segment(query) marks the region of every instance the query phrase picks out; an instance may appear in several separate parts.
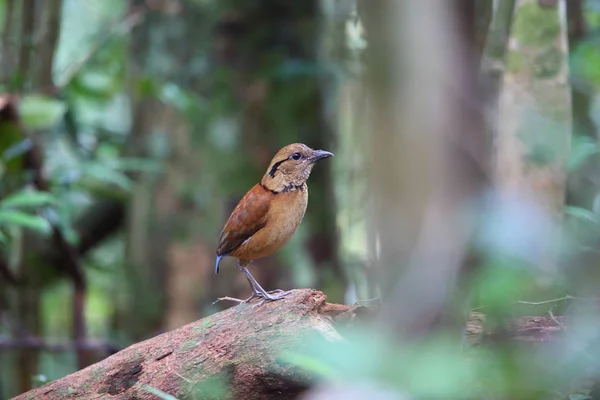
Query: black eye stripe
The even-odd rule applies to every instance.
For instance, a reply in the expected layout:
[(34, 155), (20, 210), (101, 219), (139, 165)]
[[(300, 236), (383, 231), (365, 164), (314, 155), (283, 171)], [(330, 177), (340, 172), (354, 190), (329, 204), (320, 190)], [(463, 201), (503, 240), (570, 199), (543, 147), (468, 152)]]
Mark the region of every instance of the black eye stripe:
[[(286, 161), (292, 160), (296, 160), (296, 161), (302, 158), (302, 155), (299, 153), (294, 153), (287, 158), (279, 161), (275, 163), (271, 169), (270, 169), (268, 174), (273, 178), (278, 169), (280, 165)], [(299, 156), (298, 158), (294, 158), (294, 156)]]

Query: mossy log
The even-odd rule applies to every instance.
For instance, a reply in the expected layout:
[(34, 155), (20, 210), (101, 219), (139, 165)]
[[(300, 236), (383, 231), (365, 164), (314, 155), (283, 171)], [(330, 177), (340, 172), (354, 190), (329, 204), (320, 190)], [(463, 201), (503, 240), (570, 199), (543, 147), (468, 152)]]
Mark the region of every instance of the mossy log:
[[(364, 321), (376, 314), (374, 310), (365, 307), (330, 304), (322, 292), (309, 289), (294, 290), (286, 299), (257, 306), (253, 304), (238, 305), (180, 328), (133, 345), (89, 367), (16, 397), (17, 400), (102, 399), (120, 400), (131, 399), (158, 399), (156, 389), (180, 399), (196, 399), (229, 398), (249, 400), (258, 399), (294, 399), (313, 385), (310, 375), (281, 358), (282, 352), (296, 350), (306, 344), (307, 337), (314, 335), (333, 342), (342, 340), (343, 328), (358, 321)], [(522, 318), (513, 327), (516, 340), (545, 341), (552, 338), (561, 329), (554, 321), (543, 317)], [(481, 343), (483, 314), (472, 314), (467, 330), (467, 339), (473, 343)]]

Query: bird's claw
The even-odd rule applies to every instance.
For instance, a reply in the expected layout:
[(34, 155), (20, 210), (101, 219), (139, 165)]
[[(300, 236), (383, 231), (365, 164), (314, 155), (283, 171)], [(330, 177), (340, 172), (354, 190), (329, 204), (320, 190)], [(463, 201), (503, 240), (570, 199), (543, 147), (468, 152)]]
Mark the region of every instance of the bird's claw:
[(212, 303), (213, 305), (221, 301), (231, 301), (236, 302), (240, 304), (245, 304), (251, 302), (255, 298), (262, 298), (259, 302), (255, 304), (256, 308), (262, 306), (267, 300), (272, 301), (280, 300), (290, 293), (292, 291), (285, 291), (281, 289), (274, 290), (262, 293), (260, 292), (256, 292), (246, 299), (240, 299), (227, 296), (219, 298)]

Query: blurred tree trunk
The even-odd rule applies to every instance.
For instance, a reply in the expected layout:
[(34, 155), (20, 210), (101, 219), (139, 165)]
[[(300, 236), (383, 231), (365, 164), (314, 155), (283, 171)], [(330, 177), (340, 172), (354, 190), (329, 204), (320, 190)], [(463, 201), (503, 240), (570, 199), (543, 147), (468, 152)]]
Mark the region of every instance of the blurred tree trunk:
[[(596, 143), (598, 139), (598, 130), (591, 116), (593, 90), (586, 84), (584, 79), (571, 71), (570, 80), (573, 119), (572, 124), (572, 132), (575, 139), (582, 143), (589, 142)], [(600, 187), (595, 178), (598, 174), (599, 159), (597, 155), (589, 158), (582, 166), (574, 171), (569, 171), (566, 201), (568, 205), (580, 207), (593, 210), (596, 197), (600, 191)], [(574, 62), (578, 63), (579, 51), (588, 45), (589, 33), (584, 8), (584, 0), (571, 0), (566, 2), (567, 9), (568, 39), (569, 50)]]
[[(32, 0), (6, 2), (5, 24), (0, 41), (2, 55), (0, 63), (0, 81), (16, 92), (26, 92), (32, 89), (47, 89), (53, 86), (52, 76), (53, 60), (60, 31), (60, 17), (62, 9), (62, 0), (50, 0), (37, 5)], [(19, 284), (15, 286), (8, 313), (9, 333), (15, 337), (40, 337), (42, 333), (42, 324), (40, 310), (40, 303), (46, 278), (53, 275), (39, 273), (51, 267), (47, 260), (40, 257), (44, 245), (34, 233), (23, 230), (13, 249), (9, 249), (9, 263), (13, 264), (18, 272)], [(15, 351), (16, 360), (15, 382), (7, 386), (8, 391), (13, 390), (17, 393), (29, 390), (32, 386), (32, 379), (39, 373), (38, 364), (39, 350), (23, 348)], [(30, 185), (37, 186), (36, 178), (31, 178)], [(29, 176), (36, 176), (36, 171), (29, 170)], [(17, 120), (11, 121), (21, 128)], [(24, 137), (29, 132), (19, 132)], [(34, 63), (33, 59), (38, 59), (41, 63)], [(35, 168), (28, 164), (25, 168)], [(30, 152), (26, 157), (32, 157)]]
[(474, 231), (473, 215), (489, 183), (490, 147), (484, 133), (483, 111), (479, 108), (481, 96), (477, 83), (478, 54), (475, 40), (473, 2), (464, 0), (419, 2), (369, 1), (359, 2), (359, 11), (365, 23), (369, 45), (367, 53), (370, 107), (367, 114), (371, 121), (369, 146), (370, 158), (376, 161), (369, 167), (371, 234), (374, 239), (372, 253), (378, 267), (380, 288), (385, 304), (381, 322), (401, 336), (409, 334), (416, 338), (432, 329), (446, 328), (459, 335), (464, 322), (460, 316), (466, 306), (463, 287), (470, 277), (469, 272), (474, 266), (470, 245)]
[[(202, 225), (202, 215), (188, 197), (189, 187), (202, 184), (201, 149), (194, 146), (188, 120), (174, 105), (179, 99), (170, 99), (174, 102), (161, 101), (164, 87), (177, 77), (167, 75), (163, 67), (167, 63), (182, 66), (180, 70), (181, 80), (191, 79), (188, 66), (195, 52), (189, 53), (189, 44), (186, 38), (195, 36), (194, 30), (202, 19), (198, 8), (190, 6), (182, 16), (180, 9), (159, 8), (150, 10), (144, 15), (144, 21), (132, 32), (131, 65), (131, 93), (133, 101), (133, 115), (132, 138), (130, 152), (139, 157), (149, 157), (163, 162), (163, 173), (159, 176), (149, 173), (139, 174), (130, 205), (127, 241), (127, 287), (122, 290), (128, 297), (122, 304), (118, 319), (129, 340), (135, 341), (197, 319), (198, 315), (197, 306), (210, 261), (210, 253), (197, 227)], [(138, 1), (135, 5), (144, 6), (146, 2)], [(182, 24), (178, 17), (184, 18), (187, 22)]]
[[(511, 197), (516, 196), (524, 203), (534, 204), (555, 224), (561, 222), (564, 204), (566, 176), (565, 167), (571, 136), (571, 100), (568, 85), (568, 52), (566, 27), (557, 2), (549, 6), (541, 6), (537, 1), (529, 0), (517, 0), (507, 59), (507, 70), (503, 79), (503, 90), (500, 98), (498, 122), (497, 153), (495, 176), (498, 187), (503, 194)], [(548, 258), (539, 261), (543, 268), (554, 269), (556, 261), (555, 247), (548, 247)], [(549, 244), (556, 243), (558, 232), (549, 232)]]

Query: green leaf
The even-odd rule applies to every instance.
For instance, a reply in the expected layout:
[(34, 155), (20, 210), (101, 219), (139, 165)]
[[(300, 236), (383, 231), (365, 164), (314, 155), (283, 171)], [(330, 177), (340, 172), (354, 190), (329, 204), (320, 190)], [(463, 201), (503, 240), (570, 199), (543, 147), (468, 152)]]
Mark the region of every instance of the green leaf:
[(115, 185), (128, 191), (132, 189), (132, 181), (124, 174), (118, 171), (116, 171), (103, 165), (94, 163), (95, 164), (89, 164), (83, 168), (82, 172), (85, 177), (92, 178), (104, 183)]
[(18, 211), (8, 210), (0, 210), (0, 225), (13, 226), (17, 226), (30, 229), (42, 233), (49, 233), (51, 230), (49, 223), (43, 218), (37, 215), (33, 215)]
[(135, 172), (139, 171), (148, 172), (160, 172), (161, 168), (160, 163), (156, 161), (152, 160), (137, 158), (120, 158), (112, 161), (114, 168), (120, 171), (128, 171)]
[(163, 400), (178, 400), (177, 398), (171, 395), (151, 386), (144, 384), (140, 386), (143, 388), (141, 389), (143, 389), (152, 394), (153, 394)]
[(0, 202), (0, 207), (5, 208), (33, 207), (38, 207), (42, 206), (56, 203), (57, 199), (51, 194), (42, 192), (21, 192), (9, 196)]
[(599, 223), (599, 216), (595, 213), (591, 211), (584, 208), (577, 207), (571, 206), (566, 206), (564, 209), (565, 214), (576, 218), (577, 219), (595, 224)]
[(568, 172), (572, 172), (576, 170), (582, 166), (590, 157), (599, 153), (600, 151), (596, 142), (594, 139), (586, 137), (574, 137), (571, 143), (571, 149), (567, 163), (566, 168)]
[(338, 378), (338, 375), (333, 367), (321, 359), (304, 354), (290, 352), (282, 355), (281, 360), (284, 362), (292, 364), (310, 373), (314, 374), (323, 378), (332, 380)]
[(34, 95), (30, 95), (22, 98), (19, 107), (19, 114), (24, 124), (31, 129), (42, 129), (51, 127), (57, 123), (62, 117), (66, 111), (66, 106), (61, 102), (46, 96)]

